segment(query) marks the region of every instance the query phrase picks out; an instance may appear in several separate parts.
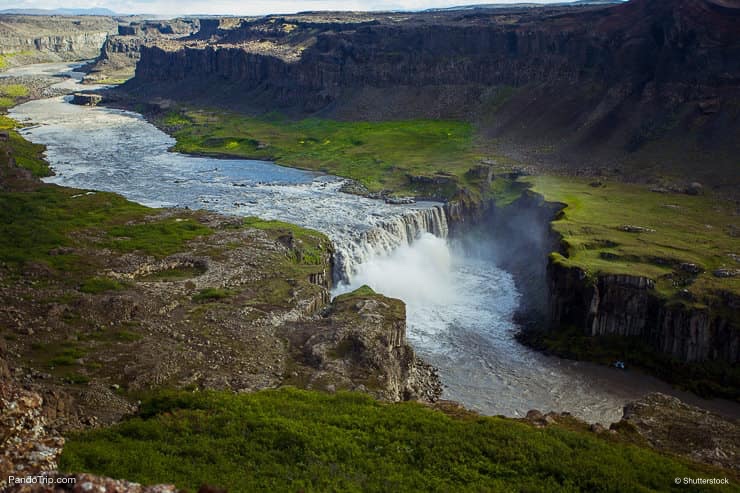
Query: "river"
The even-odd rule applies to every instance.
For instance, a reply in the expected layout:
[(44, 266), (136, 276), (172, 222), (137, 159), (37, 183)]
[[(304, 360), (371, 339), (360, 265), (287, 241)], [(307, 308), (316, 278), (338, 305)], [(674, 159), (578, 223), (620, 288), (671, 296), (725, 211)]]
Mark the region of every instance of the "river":
[[(510, 274), (446, 238), (447, 226), (439, 204), (392, 205), (340, 192), (341, 178), (280, 166), (262, 161), (197, 157), (168, 152), (175, 141), (134, 112), (97, 107), (92, 108), (68, 104), (69, 95), (27, 102), (12, 109), (9, 116), (27, 125), (21, 132), (29, 141), (47, 145), (46, 157), (56, 174), (45, 181), (71, 187), (112, 191), (147, 206), (203, 208), (229, 214), (284, 220), (322, 231), (332, 239), (338, 252), (339, 280), (334, 295), (365, 284), (383, 293), (406, 301), (409, 342), (424, 359), (438, 367), (445, 388), (443, 398), (456, 400), (485, 414), (521, 417), (529, 410), (567, 411), (590, 422), (610, 423), (620, 419), (623, 405), (654, 390), (675, 395), (686, 401), (730, 416), (740, 416), (737, 404), (719, 400), (705, 401), (643, 374), (546, 356), (521, 345), (513, 339), (518, 327), (513, 319), (520, 295)], [(79, 75), (70, 63), (20, 68), (24, 76), (62, 72), (71, 77), (58, 87), (77, 90)]]

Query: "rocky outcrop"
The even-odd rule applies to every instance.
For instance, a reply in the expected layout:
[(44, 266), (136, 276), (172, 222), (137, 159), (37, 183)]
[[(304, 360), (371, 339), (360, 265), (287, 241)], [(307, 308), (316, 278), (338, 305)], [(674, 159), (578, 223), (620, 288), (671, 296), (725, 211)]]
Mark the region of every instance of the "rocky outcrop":
[(102, 96), (97, 94), (79, 93), (75, 93), (70, 101), (72, 104), (90, 106), (95, 106), (102, 101)]
[(358, 291), (337, 297), (332, 303), (324, 317), (303, 328), (303, 332), (294, 331), (291, 336), (295, 342), (302, 336), (301, 344), (306, 366), (314, 370), (309, 378), (309, 387), (332, 390), (349, 389), (368, 392), (379, 398), (390, 401), (417, 400), (432, 402), (438, 399), (442, 391), (441, 383), (435, 369), (422, 361), (406, 341), (406, 321), (405, 306), (402, 301), (385, 297), (374, 293), (366, 286)]
[(0, 489), (6, 488), (10, 477), (37, 475), (56, 470), (58, 457), (64, 444), (64, 439), (59, 435), (47, 429), (43, 411), (44, 399), (37, 393), (24, 389), (14, 381), (6, 364), (0, 347)]
[(655, 448), (661, 451), (686, 457), (695, 461), (733, 470), (740, 471), (740, 423), (720, 417), (707, 411), (686, 404), (674, 397), (656, 393), (625, 406), (623, 419), (620, 424), (627, 424), (631, 426)]
[(563, 426), (567, 428), (588, 430), (596, 434), (608, 434), (613, 436), (612, 440), (642, 443), (643, 442), (661, 452), (684, 457), (692, 461), (730, 470), (740, 471), (740, 422), (714, 414), (705, 410), (689, 405), (674, 397), (658, 393), (651, 393), (637, 401), (628, 403), (624, 408), (622, 419), (608, 428), (598, 423), (589, 424), (576, 418), (569, 413), (544, 413), (537, 410), (530, 410), (523, 421), (536, 427)]

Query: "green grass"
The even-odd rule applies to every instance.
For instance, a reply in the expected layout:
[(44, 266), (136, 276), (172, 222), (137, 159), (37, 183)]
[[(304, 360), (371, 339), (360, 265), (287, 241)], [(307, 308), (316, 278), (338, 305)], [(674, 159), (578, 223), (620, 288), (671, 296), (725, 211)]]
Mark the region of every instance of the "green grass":
[(109, 238), (104, 244), (121, 252), (130, 252), (137, 251), (159, 257), (163, 257), (176, 252), (181, 249), (185, 242), (193, 238), (210, 234), (211, 230), (191, 219), (173, 218), (137, 224), (129, 224), (111, 227), (106, 230)]
[(271, 220), (265, 220), (255, 217), (246, 217), (243, 224), (250, 228), (258, 229), (269, 232), (273, 237), (282, 240), (286, 245), (291, 247), (290, 257), (296, 264), (311, 265), (320, 265), (324, 263), (325, 257), (332, 245), (327, 236), (319, 232), (281, 221)]
[(33, 55), (33, 51), (23, 51), (19, 52), (0, 54), (0, 70), (3, 70), (7, 68), (9, 64), (8, 61), (11, 58), (19, 56), (24, 56)]
[(21, 84), (8, 84), (0, 83), (0, 93), (1, 95), (13, 98), (18, 98), (25, 97), (29, 95), (29, 89), (25, 86)]
[[(674, 477), (725, 477), (724, 472), (705, 470), (632, 444), (558, 426), (539, 429), (505, 418), (477, 417), (455, 418), (414, 403), (384, 404), (358, 393), (325, 394), (316, 392), (283, 389), (249, 394), (168, 392), (143, 400), (140, 416), (111, 427), (68, 436), (59, 466), (62, 471), (85, 471), (145, 483), (171, 483), (195, 492), (203, 482), (235, 492), (266, 491), (395, 491), (526, 491), (530, 492), (587, 491), (686, 491), (673, 483)], [(691, 491), (716, 491), (710, 487), (696, 487)]]
[(86, 248), (91, 247), (105, 247), (120, 252), (140, 251), (145, 254), (157, 256), (166, 256), (182, 249), (188, 240), (211, 233), (209, 229), (191, 218), (170, 217), (163, 219), (150, 219), (155, 210), (133, 203), (115, 194), (102, 192), (88, 193), (78, 190), (53, 186), (42, 186), (32, 192), (0, 192), (0, 261), (19, 267), (29, 262), (41, 262), (68, 273), (80, 271), (94, 264), (95, 255), (79, 255), (73, 252), (58, 252), (58, 247)]
[(49, 360), (49, 366), (70, 366), (75, 365), (77, 360), (84, 357), (86, 353), (85, 351), (79, 348), (75, 347), (69, 347), (63, 349), (50, 359)]
[(27, 87), (21, 84), (9, 84), (0, 79), (0, 110), (14, 106), (20, 102), (19, 99), (26, 97), (30, 93)]
[[(674, 296), (680, 289), (688, 289), (698, 301), (711, 302), (711, 297), (722, 291), (740, 294), (740, 278), (717, 278), (711, 273), (718, 268), (738, 268), (737, 263), (727, 254), (738, 253), (739, 241), (731, 235), (731, 230), (740, 226), (732, 204), (709, 195), (693, 196), (682, 194), (665, 194), (650, 192), (647, 186), (607, 182), (604, 187), (591, 187), (586, 180), (549, 176), (527, 177), (534, 191), (542, 194), (546, 200), (567, 203), (563, 216), (552, 223), (554, 229), (562, 235), (568, 250), (568, 257), (556, 256), (556, 261), (582, 268), (589, 276), (605, 273), (640, 275), (655, 279), (657, 292), (667, 297)], [(685, 274), (680, 268), (680, 263), (695, 263), (704, 271), (695, 277)], [(651, 228), (654, 232), (632, 233), (619, 230), (624, 224)]]
[(341, 301), (364, 297), (372, 297), (378, 295), (373, 289), (366, 285), (364, 285), (351, 292), (340, 295), (336, 297), (335, 301)]
[[(42, 177), (51, 175), (51, 171), (47, 163), (43, 158), (43, 154), (45, 146), (31, 143), (26, 140), (15, 130), (18, 125), (16, 122), (4, 115), (0, 115), (0, 131), (7, 131), (10, 138), (9, 142), (0, 142), (0, 151), (9, 148), (18, 166), (30, 170), (35, 177)], [(1, 156), (0, 159), (5, 159)]]
[(96, 294), (111, 291), (117, 291), (125, 289), (125, 286), (120, 282), (113, 279), (94, 277), (84, 281), (80, 288), (80, 291), (91, 294)]
[[(411, 184), (407, 175), (431, 176), (440, 171), (451, 173), (454, 179), (463, 184), (467, 182), (465, 172), (480, 159), (474, 148), (472, 125), (460, 121), (417, 120), (378, 122), (346, 122), (313, 118), (295, 121), (276, 115), (254, 118), (225, 113), (189, 110), (181, 113), (172, 112), (158, 122), (173, 133), (177, 140), (176, 150), (188, 153), (233, 156), (272, 160), (280, 164), (330, 173), (359, 181), (372, 191), (389, 190), (405, 194), (422, 195), (434, 192), (418, 184)], [(453, 186), (439, 191), (444, 194), (456, 193), (457, 187)]]

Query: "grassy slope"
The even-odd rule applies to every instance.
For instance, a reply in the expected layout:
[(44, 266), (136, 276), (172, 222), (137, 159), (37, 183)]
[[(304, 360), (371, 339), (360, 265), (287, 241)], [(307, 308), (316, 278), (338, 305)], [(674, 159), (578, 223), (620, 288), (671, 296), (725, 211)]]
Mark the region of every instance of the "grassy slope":
[[(384, 404), (358, 393), (329, 394), (283, 389), (244, 395), (221, 393), (166, 393), (144, 401), (141, 415), (111, 428), (73, 435), (65, 446), (60, 465), (61, 470), (85, 470), (146, 483), (169, 482), (194, 491), (203, 483), (226, 488), (231, 492), (250, 491), (608, 491), (684, 491), (684, 487), (674, 486), (674, 477), (726, 477), (725, 473), (703, 469), (626, 442), (619, 436), (594, 434), (557, 425), (539, 429), (510, 419), (468, 416), (454, 418), (414, 403)], [(710, 487), (696, 487), (691, 491), (713, 491)]]
[[(10, 141), (1, 145), (3, 149), (9, 146), (18, 166), (30, 170), (34, 176), (39, 177), (49, 176), (51, 172), (48, 165), (42, 158), (44, 146), (30, 143), (21, 137), (16, 130), (19, 126), (16, 122), (3, 114), (5, 110), (26, 100), (29, 94), (29, 89), (22, 84), (12, 84), (0, 79), (0, 131), (8, 132)], [(2, 68), (2, 56), (0, 56), (0, 68)]]
[[(10, 266), (21, 267), (29, 263), (42, 263), (59, 270), (60, 275), (67, 276), (72, 272), (86, 273), (95, 271), (94, 256), (81, 256), (77, 252), (87, 248), (109, 248), (115, 251), (125, 252), (138, 250), (150, 255), (162, 257), (178, 251), (191, 238), (209, 233), (209, 229), (189, 217), (174, 216), (151, 221), (147, 218), (157, 211), (128, 201), (115, 194), (100, 192), (88, 193), (78, 190), (53, 186), (40, 186), (37, 190), (26, 192), (0, 192), (0, 260)], [(54, 250), (60, 247), (75, 248), (69, 252)]]

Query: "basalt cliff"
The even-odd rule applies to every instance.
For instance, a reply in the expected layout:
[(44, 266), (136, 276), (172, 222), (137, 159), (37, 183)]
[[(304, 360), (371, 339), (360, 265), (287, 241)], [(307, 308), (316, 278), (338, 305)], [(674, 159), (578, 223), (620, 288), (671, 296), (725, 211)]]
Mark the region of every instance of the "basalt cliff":
[(648, 163), (653, 171), (687, 172), (698, 179), (730, 189), (740, 183), (735, 157), (738, 153), (738, 103), (740, 99), (740, 4), (705, 0), (658, 1), (633, 0), (622, 5), (492, 9), (393, 14), (307, 14), (246, 19), (236, 25), (216, 26), (179, 41), (143, 45), (135, 79), (126, 87), (130, 92), (220, 105), (251, 112), (274, 111), (349, 119), (387, 119), (415, 117), (472, 119), (500, 150), (554, 167), (599, 169), (641, 177)]
[(110, 17), (86, 16), (73, 17), (61, 16), (11, 15), (0, 15), (0, 53), (3, 57), (4, 65), (13, 66), (28, 63), (80, 60), (98, 56), (101, 47), (109, 34), (117, 33), (117, 21)]

